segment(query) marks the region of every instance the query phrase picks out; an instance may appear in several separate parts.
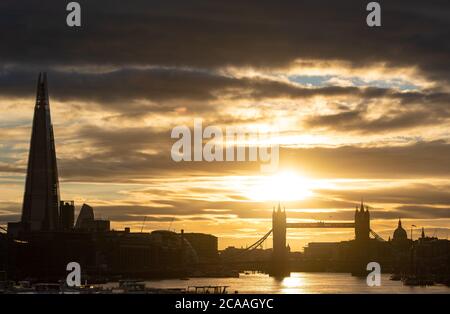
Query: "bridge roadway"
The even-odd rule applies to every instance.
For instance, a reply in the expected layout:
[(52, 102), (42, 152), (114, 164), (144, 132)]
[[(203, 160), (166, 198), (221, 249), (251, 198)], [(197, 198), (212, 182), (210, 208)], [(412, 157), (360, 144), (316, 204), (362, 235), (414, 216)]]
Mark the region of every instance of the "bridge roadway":
[(286, 223), (286, 228), (354, 228), (356, 224), (352, 223), (341, 223), (321, 222), (313, 222), (309, 223)]

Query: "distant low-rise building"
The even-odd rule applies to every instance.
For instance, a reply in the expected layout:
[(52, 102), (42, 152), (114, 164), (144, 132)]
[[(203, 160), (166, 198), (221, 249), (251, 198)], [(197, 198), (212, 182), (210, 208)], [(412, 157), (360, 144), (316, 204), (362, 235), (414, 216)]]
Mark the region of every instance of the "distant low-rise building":
[(304, 249), (304, 258), (309, 259), (324, 259), (328, 260), (333, 258), (337, 258), (339, 249), (339, 243), (335, 242), (310, 242)]
[(217, 261), (218, 255), (218, 238), (210, 234), (198, 233), (183, 233), (184, 238), (189, 242), (197, 254), (199, 262), (212, 262)]

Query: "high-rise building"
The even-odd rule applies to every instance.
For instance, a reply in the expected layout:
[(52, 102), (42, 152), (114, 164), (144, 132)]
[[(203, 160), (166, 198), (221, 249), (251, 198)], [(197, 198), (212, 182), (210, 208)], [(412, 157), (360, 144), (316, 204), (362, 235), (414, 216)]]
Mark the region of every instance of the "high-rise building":
[(102, 219), (95, 219), (94, 214), (94, 209), (87, 204), (83, 204), (77, 219), (75, 226), (75, 230), (91, 231), (102, 232), (110, 230), (110, 221)]
[(74, 201), (60, 201), (60, 228), (63, 230), (70, 230), (74, 228), (74, 218), (75, 208)]
[(94, 211), (92, 207), (87, 204), (83, 204), (82, 206), (76, 222), (75, 227), (77, 229), (91, 229), (93, 226), (95, 218), (94, 217)]
[(60, 199), (59, 192), (58, 174), (53, 129), (51, 121), (46, 73), (40, 73), (38, 78), (36, 104), (35, 105), (27, 172), (21, 222), (22, 228), (25, 230), (36, 231), (47, 230), (49, 231), (58, 229), (59, 225), (59, 203)]

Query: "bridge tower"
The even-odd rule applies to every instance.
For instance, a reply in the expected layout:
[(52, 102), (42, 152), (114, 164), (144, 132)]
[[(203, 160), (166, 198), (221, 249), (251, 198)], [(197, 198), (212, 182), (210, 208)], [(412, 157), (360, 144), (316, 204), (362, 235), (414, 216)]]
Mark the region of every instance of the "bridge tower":
[(280, 203), (279, 202), (277, 210), (274, 206), (272, 217), (273, 243), (272, 265), (271, 270), (271, 274), (277, 276), (283, 276), (289, 274), (288, 267), (288, 255), (286, 245), (286, 216), (285, 207), (282, 211)]
[(370, 215), (368, 206), (364, 205), (362, 200), (359, 209), (356, 205), (355, 216), (355, 221), (354, 225), (355, 231), (354, 251), (353, 255), (355, 259), (354, 260), (354, 264), (352, 267), (352, 274), (360, 276), (367, 276), (366, 266), (369, 261), (370, 231)]
[(370, 237), (369, 238), (370, 230), (370, 215), (368, 206), (364, 206), (364, 204), (362, 200), (361, 203), (360, 208), (356, 207), (355, 214), (355, 240), (359, 242), (364, 241), (368, 241)]

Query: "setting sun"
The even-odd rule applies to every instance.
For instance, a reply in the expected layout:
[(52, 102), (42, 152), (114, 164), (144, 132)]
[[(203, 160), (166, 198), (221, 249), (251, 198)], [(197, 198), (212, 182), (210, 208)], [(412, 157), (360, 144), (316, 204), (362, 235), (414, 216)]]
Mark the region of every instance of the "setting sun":
[(314, 194), (311, 190), (312, 186), (312, 181), (292, 171), (284, 171), (271, 176), (261, 177), (249, 191), (247, 197), (256, 201), (291, 201), (304, 199)]

